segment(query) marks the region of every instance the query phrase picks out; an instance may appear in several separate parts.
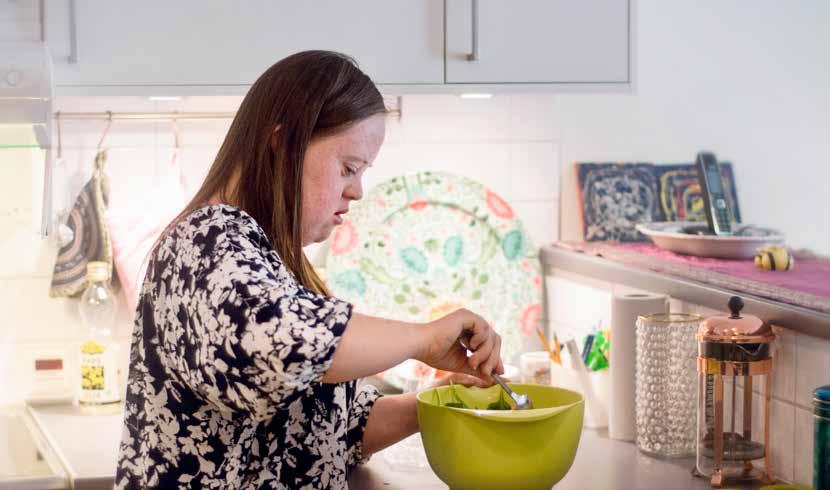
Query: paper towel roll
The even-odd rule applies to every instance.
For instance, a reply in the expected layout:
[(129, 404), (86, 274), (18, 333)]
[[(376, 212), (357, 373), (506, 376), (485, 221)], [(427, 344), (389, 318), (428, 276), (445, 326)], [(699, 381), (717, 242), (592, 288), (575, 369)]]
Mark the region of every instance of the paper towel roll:
[(622, 294), (613, 296), (611, 306), (610, 386), (611, 394), (609, 406), (609, 436), (615, 439), (633, 441), (636, 437), (635, 406), (635, 373), (636, 353), (635, 324), (638, 316), (656, 313), (665, 313), (668, 309), (668, 299), (666, 295), (652, 294)]

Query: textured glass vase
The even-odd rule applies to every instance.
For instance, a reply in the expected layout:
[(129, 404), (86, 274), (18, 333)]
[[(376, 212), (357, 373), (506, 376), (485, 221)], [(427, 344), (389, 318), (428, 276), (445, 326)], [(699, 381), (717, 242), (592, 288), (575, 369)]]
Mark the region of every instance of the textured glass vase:
[(667, 457), (694, 455), (696, 440), (696, 417), (697, 403), (696, 399), (697, 377), (695, 361), (697, 354), (696, 334), (702, 320), (698, 315), (671, 313), (640, 316), (636, 324), (635, 412), (637, 432), (636, 442), (639, 449), (650, 454)]

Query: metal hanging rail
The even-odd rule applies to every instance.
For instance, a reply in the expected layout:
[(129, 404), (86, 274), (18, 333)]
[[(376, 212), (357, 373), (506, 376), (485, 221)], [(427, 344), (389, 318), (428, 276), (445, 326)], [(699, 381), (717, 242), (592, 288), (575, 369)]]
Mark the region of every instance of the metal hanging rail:
[[(176, 111), (170, 112), (113, 112), (109, 111), (99, 112), (70, 112), (56, 111), (54, 117), (58, 120), (142, 120), (153, 121), (176, 120), (223, 119), (231, 119), (235, 116), (236, 112), (180, 112)], [(398, 99), (398, 107), (387, 111), (388, 115), (400, 118), (402, 114), (402, 101), (400, 97)]]
[(225, 119), (234, 118), (235, 112), (67, 112), (59, 111), (54, 114), (56, 119), (65, 120), (177, 120), (200, 119)]

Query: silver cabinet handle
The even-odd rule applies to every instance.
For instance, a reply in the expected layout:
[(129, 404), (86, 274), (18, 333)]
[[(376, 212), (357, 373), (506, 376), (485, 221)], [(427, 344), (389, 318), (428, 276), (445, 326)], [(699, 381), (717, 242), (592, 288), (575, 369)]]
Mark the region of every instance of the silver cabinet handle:
[(78, 60), (77, 26), (77, 15), (76, 0), (69, 0), (69, 25), (70, 47), (70, 53), (67, 61), (71, 64), (77, 64)]
[(471, 0), (471, 9), (472, 31), (472, 52), (467, 55), (467, 61), (478, 61), (479, 59), (479, 0)]
[(40, 33), (40, 38), (41, 42), (46, 42), (46, 29), (45, 24), (46, 26), (45, 0), (39, 0), (39, 11)]

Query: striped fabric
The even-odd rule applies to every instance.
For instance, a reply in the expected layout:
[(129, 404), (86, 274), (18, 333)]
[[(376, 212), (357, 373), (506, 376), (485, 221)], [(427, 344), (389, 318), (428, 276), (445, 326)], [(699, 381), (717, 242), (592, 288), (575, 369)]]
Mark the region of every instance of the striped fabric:
[(93, 176), (85, 185), (78, 196), (65, 224), (72, 230), (72, 240), (59, 249), (54, 267), (50, 291), (51, 297), (65, 297), (79, 295), (86, 288), (86, 266), (89, 261), (104, 261), (112, 266), (113, 261), (111, 244), (104, 217), (109, 198), (108, 182), (104, 170), (107, 156), (106, 151), (99, 151), (95, 158)]

